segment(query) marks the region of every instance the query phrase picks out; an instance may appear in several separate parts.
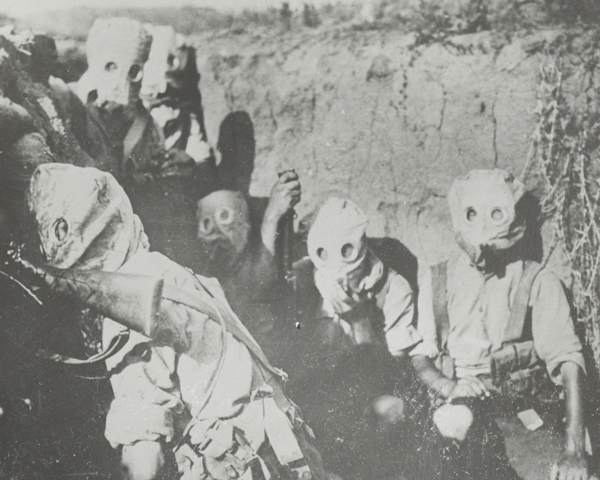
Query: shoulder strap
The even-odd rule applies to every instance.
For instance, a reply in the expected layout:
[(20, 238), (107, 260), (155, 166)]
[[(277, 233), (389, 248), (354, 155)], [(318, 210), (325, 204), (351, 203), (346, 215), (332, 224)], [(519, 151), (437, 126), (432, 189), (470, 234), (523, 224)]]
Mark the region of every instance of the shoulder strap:
[(149, 112), (139, 109), (136, 115), (133, 123), (128, 131), (123, 143), (123, 160), (125, 164), (130, 161), (133, 151), (142, 139), (146, 127), (151, 119)]
[[(263, 367), (279, 377), (279, 372), (272, 367), (261, 348), (251, 336), (240, 328), (234, 321), (235, 315), (232, 310), (219, 301), (212, 301), (208, 302), (196, 295), (194, 295), (174, 286), (165, 284), (163, 291), (163, 298), (186, 306), (202, 313), (219, 322), (223, 321), (227, 330), (239, 341), (247, 347), (251, 354)], [(207, 289), (206, 291), (211, 297), (211, 299), (216, 299)]]
[(433, 310), (437, 334), (440, 344), (441, 350), (446, 350), (449, 333), (449, 321), (447, 291), (447, 270), (448, 262), (444, 261), (431, 267), (432, 283), (431, 290), (432, 294)]
[(529, 308), (530, 293), (535, 279), (542, 268), (540, 263), (532, 261), (525, 261), (523, 267), (523, 272), (518, 286), (515, 299), (511, 309), (510, 320), (505, 329), (503, 343), (516, 341), (522, 338)]
[(279, 381), (287, 379), (285, 373), (271, 365), (261, 348), (251, 336), (234, 322), (237, 317), (228, 305), (217, 300), (213, 294), (203, 285), (204, 290), (210, 297), (209, 302), (198, 295), (194, 295), (171, 285), (164, 284), (163, 298), (184, 305), (208, 316), (219, 323), (239, 341), (245, 345), (252, 356), (256, 361), (265, 381), (273, 390), (273, 396), (276, 403), (283, 411), (288, 411), (292, 405)]
[(96, 127), (98, 131), (102, 137), (103, 145), (109, 145), (110, 143), (109, 138), (103, 123), (96, 108), (93, 104), (89, 104), (91, 105), (86, 106), (86, 112), (89, 118)]
[(390, 270), (388, 266), (384, 264), (383, 267), (383, 272), (381, 277), (375, 284), (371, 290), (376, 300), (376, 304), (379, 309), (383, 311), (384, 306), (386, 297), (390, 290), (391, 284), (388, 280), (390, 274)]

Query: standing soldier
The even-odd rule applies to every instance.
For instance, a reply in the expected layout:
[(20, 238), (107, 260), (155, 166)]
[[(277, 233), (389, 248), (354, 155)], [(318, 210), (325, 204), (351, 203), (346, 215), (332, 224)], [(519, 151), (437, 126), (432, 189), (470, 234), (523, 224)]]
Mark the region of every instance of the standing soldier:
[(197, 69), (195, 48), (186, 44), (184, 37), (175, 33), (173, 27), (144, 24), (145, 29), (152, 35), (152, 45), (147, 62), (145, 63), (141, 89), (141, 97), (154, 119), (162, 130), (165, 140), (166, 151), (176, 148), (183, 150), (198, 164), (206, 164), (205, 168), (214, 170), (206, 173), (216, 174), (213, 154), (207, 140), (201, 94), (199, 88), (200, 75)]
[(140, 22), (125, 18), (97, 19), (90, 31), (86, 46), (89, 67), (79, 82), (79, 95), (87, 100), (89, 152), (94, 160), (96, 167), (112, 173), (127, 191), (136, 210), (146, 225), (147, 232), (156, 248), (186, 265), (190, 263), (191, 246), (195, 237), (195, 223), (194, 219), (195, 203), (199, 197), (199, 167), (194, 158), (176, 146), (167, 150), (163, 133), (140, 98), (140, 92), (144, 71), (144, 65), (149, 55), (152, 39)]

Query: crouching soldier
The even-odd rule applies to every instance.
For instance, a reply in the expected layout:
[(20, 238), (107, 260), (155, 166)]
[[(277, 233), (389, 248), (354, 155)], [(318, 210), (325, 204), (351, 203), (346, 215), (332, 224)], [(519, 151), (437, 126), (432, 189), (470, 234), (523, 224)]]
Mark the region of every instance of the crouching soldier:
[(220, 190), (212, 193), (199, 201), (197, 211), (199, 248), (198, 261), (193, 267), (200, 273), (218, 278), (232, 306), (254, 335), (266, 335), (262, 348), (269, 348), (268, 340), (272, 340), (271, 331), (275, 320), (269, 305), (281, 300), (281, 287), (278, 283), (278, 260), (276, 254), (276, 246), (280, 223), (283, 217), (290, 213), (301, 197), (301, 187), (298, 176), (295, 171), (287, 171), (282, 174), (273, 187), (260, 225), (253, 225), (247, 199), (242, 193), (228, 190)]
[(381, 261), (369, 247), (366, 236), (367, 218), (357, 205), (347, 199), (331, 198), (322, 205), (308, 233), (307, 244), (310, 261), (296, 261), (298, 300), (300, 310), (296, 348), (302, 358), (294, 363), (300, 366), (310, 365), (309, 371), (301, 373), (293, 388), (302, 407), (315, 426), (322, 427), (324, 458), (328, 469), (348, 478), (386, 478), (399, 472), (425, 479), (410, 454), (423, 442), (423, 436), (418, 434), (421, 413), (426, 409), (426, 399), (420, 392), (408, 358), (412, 349), (422, 341), (414, 325), (415, 309), (413, 292), (406, 279)]
[(441, 351), (436, 368), (426, 353), (411, 357), (423, 381), (441, 400), (442, 405), (433, 413), (433, 419), (442, 435), (453, 440), (455, 447), (453, 459), (444, 466), (444, 478), (514, 478), (506, 458), (498, 465), (503, 449), (501, 433), (492, 418), (532, 408), (535, 395), (552, 398), (552, 381), (566, 391), (566, 446), (552, 468), (551, 478), (588, 479), (588, 463), (586, 457), (582, 389), (585, 369), (581, 344), (575, 333), (569, 306), (562, 284), (552, 272), (527, 257), (524, 236), (528, 227), (524, 219), (523, 200), (525, 186), (503, 170), (475, 170), (454, 181), (448, 196), (454, 231), (460, 249), (446, 262), (433, 268), (420, 289), (419, 328), (437, 333), (437, 346)]
[[(304, 433), (306, 428), (281, 386), (282, 372), (272, 367), (256, 343), (229, 307), (217, 282), (196, 275), (156, 252), (150, 252), (142, 226), (123, 190), (111, 175), (95, 169), (56, 164), (39, 167), (34, 174), (28, 192), (28, 207), (34, 218), (37, 235), (45, 266), (39, 268), (48, 284), (58, 292), (74, 295), (82, 304), (104, 315), (102, 333), (107, 367), (114, 395), (107, 417), (105, 435), (110, 444), (121, 450), (122, 461), (129, 479), (157, 479), (173, 473), (176, 464), (183, 479), (192, 480), (241, 478), (324, 479), (319, 454), (308, 442)], [(148, 288), (150, 300), (141, 303), (134, 292), (148, 283), (148, 277), (156, 278)]]

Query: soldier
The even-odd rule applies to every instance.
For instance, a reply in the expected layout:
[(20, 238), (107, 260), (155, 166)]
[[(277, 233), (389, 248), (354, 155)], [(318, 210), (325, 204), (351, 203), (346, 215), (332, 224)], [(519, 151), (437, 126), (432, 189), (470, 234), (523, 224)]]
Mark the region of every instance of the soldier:
[(54, 39), (46, 35), (35, 34), (29, 47), (30, 57), (29, 68), (32, 80), (39, 83), (52, 90), (53, 98), (56, 102), (58, 112), (65, 123), (68, 130), (72, 132), (80, 146), (84, 149), (88, 149), (88, 142), (86, 124), (86, 112), (85, 105), (63, 80), (55, 76), (58, 62), (58, 53)]
[[(110, 348), (121, 341), (121, 347), (108, 356), (106, 362), (115, 397), (107, 415), (105, 436), (112, 445), (121, 449), (122, 462), (130, 479), (157, 479), (173, 471), (176, 463), (183, 480), (193, 480), (241, 478), (324, 479), (318, 453), (306, 440), (304, 425), (293, 404), (283, 392), (280, 382), (281, 372), (271, 366), (258, 346), (230, 309), (217, 282), (194, 274), (157, 252), (150, 252), (141, 222), (133, 212), (127, 196), (112, 176), (95, 169), (56, 164), (40, 167), (34, 174), (28, 193), (28, 206), (34, 218), (39, 245), (46, 266), (39, 269), (48, 283), (59, 291), (73, 294), (88, 306), (106, 315), (102, 331), (104, 345)], [(153, 293), (149, 310), (129, 292), (146, 281), (147, 276), (157, 278), (150, 290), (154, 292), (164, 285), (162, 300), (156, 301)], [(112, 289), (107, 272), (137, 275), (127, 288)], [(92, 284), (93, 274), (103, 274), (105, 280)]]
[(90, 31), (86, 46), (89, 67), (79, 82), (79, 95), (86, 98), (88, 116), (87, 131), (89, 139), (88, 152), (95, 161), (95, 166), (114, 175), (127, 191), (134, 207), (144, 222), (147, 232), (156, 248), (188, 266), (193, 259), (188, 254), (194, 250), (189, 247), (195, 239), (195, 223), (194, 219), (195, 203), (199, 197), (201, 168), (199, 163), (184, 150), (175, 146), (166, 147), (163, 132), (139, 98), (144, 72), (144, 65), (149, 55), (152, 39), (140, 22), (124, 18), (97, 19)]
[[(530, 259), (526, 252), (524, 235), (531, 226), (525, 223), (524, 198), (525, 186), (504, 170), (473, 170), (454, 181), (448, 196), (454, 231), (460, 249), (446, 262), (434, 268), (423, 279), (420, 293), (419, 328), (434, 333), (432, 340), (414, 348), (413, 362), (423, 381), (441, 400), (432, 417), (442, 435), (460, 446), (445, 466), (444, 478), (514, 478), (502, 452), (500, 433), (493, 420), (494, 416), (512, 414), (539, 404), (534, 397), (551, 398), (552, 382), (566, 391), (566, 446), (552, 467), (551, 479), (587, 479), (589, 474), (585, 450), (585, 428), (583, 412), (583, 387), (585, 368), (581, 344), (575, 333), (568, 301), (560, 281), (549, 269)], [(439, 350), (436, 368), (431, 360)]]
[[(273, 187), (259, 229), (252, 226), (247, 198), (242, 193), (229, 190), (222, 190), (214, 192), (199, 201), (197, 213), (200, 248), (195, 266), (201, 273), (217, 277), (222, 284), (225, 292), (232, 306), (254, 335), (269, 334), (274, 322), (273, 311), (267, 306), (281, 300), (282, 291), (277, 281), (279, 277), (276, 247), (279, 228), (282, 218), (289, 214), (301, 198), (301, 187), (298, 176), (295, 171), (285, 171), (279, 178)], [(270, 348), (266, 342), (262, 348)]]
[(291, 386), (308, 417), (325, 437), (322, 450), (329, 470), (339, 473), (345, 478), (380, 478), (400, 472), (424, 479), (413, 450), (422, 443), (423, 435), (418, 433), (426, 401), (412, 375), (412, 368), (407, 360), (411, 352), (422, 340), (414, 325), (415, 317), (414, 294), (407, 280), (380, 259), (371, 248), (366, 236), (367, 217), (354, 203), (347, 199), (331, 198), (324, 203), (309, 230), (307, 244), (310, 262), (296, 262), (299, 315), (299, 330), (291, 351), (301, 354), (293, 363), (300, 366), (289, 372), (297, 382)]
[(198, 86), (200, 79), (196, 64), (196, 49), (187, 45), (183, 36), (176, 34), (172, 27), (144, 24), (145, 29), (152, 35), (152, 45), (147, 62), (145, 63), (140, 95), (144, 103), (163, 132), (166, 151), (177, 148), (186, 152), (197, 163), (205, 166), (207, 175), (216, 176), (214, 157), (207, 140), (201, 94)]

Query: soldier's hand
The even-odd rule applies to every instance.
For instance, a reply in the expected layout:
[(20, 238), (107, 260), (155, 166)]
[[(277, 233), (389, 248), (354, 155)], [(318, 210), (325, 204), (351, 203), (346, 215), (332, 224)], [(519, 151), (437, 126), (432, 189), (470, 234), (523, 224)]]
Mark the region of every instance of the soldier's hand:
[(478, 378), (473, 376), (468, 376), (459, 379), (457, 382), (455, 387), (448, 398), (451, 400), (454, 398), (473, 397), (485, 398), (490, 396), (491, 394), (485, 383)]
[(206, 162), (211, 159), (212, 155), (212, 150), (209, 144), (203, 140), (200, 135), (194, 135), (189, 137), (186, 146), (185, 153), (191, 157), (196, 164), (201, 164)]
[(597, 480), (596, 476), (589, 476), (588, 462), (584, 452), (580, 453), (568, 450), (564, 450), (554, 464), (552, 465), (550, 475), (550, 480)]
[(183, 151), (179, 149), (172, 149), (166, 153), (166, 161), (161, 166), (160, 177), (184, 177), (193, 175), (195, 170), (196, 164), (193, 158), (188, 155)]
[(283, 173), (279, 178), (272, 189), (265, 217), (273, 221), (277, 221), (298, 203), (301, 198), (301, 187), (297, 173), (293, 169)]
[(327, 275), (318, 275), (317, 286), (321, 295), (324, 300), (324, 309), (331, 315), (337, 314), (345, 320), (353, 321), (354, 319), (347, 315), (357, 308), (363, 301), (360, 295), (346, 289), (341, 282)]

